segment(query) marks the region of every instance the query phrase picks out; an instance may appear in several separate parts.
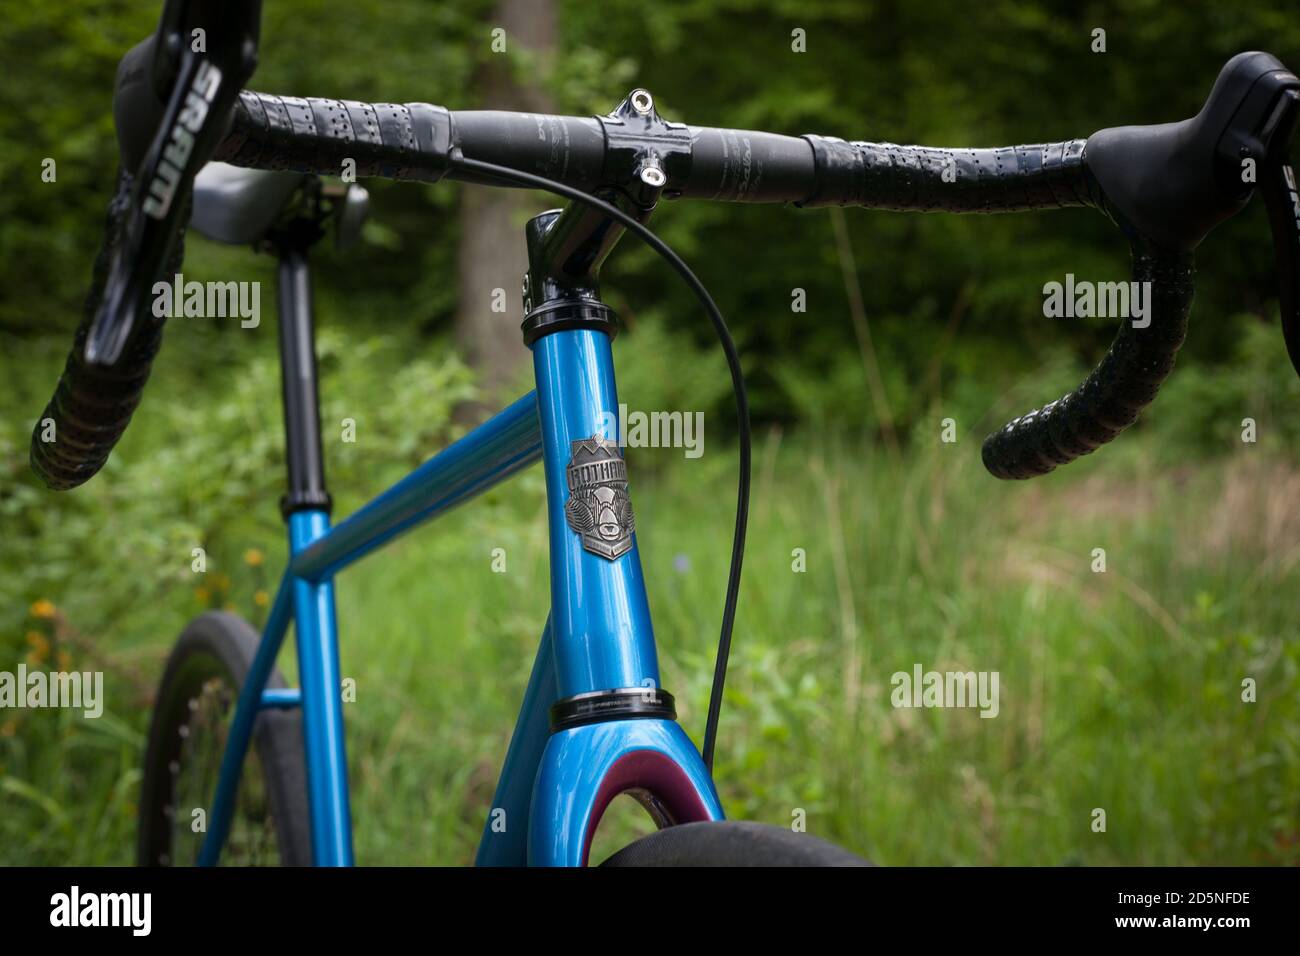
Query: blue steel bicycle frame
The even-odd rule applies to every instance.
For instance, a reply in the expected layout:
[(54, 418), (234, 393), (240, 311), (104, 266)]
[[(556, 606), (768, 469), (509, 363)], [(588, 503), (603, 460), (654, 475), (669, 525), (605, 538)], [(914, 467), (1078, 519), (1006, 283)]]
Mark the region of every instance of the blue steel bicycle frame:
[[(215, 865), (230, 830), (241, 770), (260, 709), (302, 706), (313, 854), (316, 865), (351, 865), (353, 860), (333, 580), (341, 570), (395, 538), (491, 488), (542, 458), (546, 475), (551, 563), (551, 608), (477, 856), (479, 865), (583, 865), (600, 815), (613, 797), (632, 790), (663, 824), (722, 818), (722, 807), (698, 751), (674, 719), (617, 719), (551, 732), (548, 710), (556, 700), (606, 690), (659, 686), (658, 662), (635, 536), (630, 550), (613, 560), (589, 552), (565, 522), (566, 470), (572, 442), (602, 435), (602, 426), (619, 421), (610, 339), (603, 331), (580, 327), (545, 335), (532, 346), (537, 388), (441, 452), (338, 525), (330, 527), (327, 511), (309, 508), (289, 515), (290, 558), (231, 722), (200, 864)], [(265, 689), (292, 615), (298, 652), (301, 691)]]

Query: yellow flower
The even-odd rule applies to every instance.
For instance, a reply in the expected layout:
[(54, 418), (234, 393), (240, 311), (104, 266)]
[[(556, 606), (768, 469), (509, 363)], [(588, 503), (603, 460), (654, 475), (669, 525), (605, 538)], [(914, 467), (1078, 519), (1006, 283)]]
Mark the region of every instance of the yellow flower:
[(56, 610), (55, 605), (51, 602), (45, 599), (39, 599), (31, 605), (30, 611), (33, 617), (40, 619), (51, 619), (55, 616)]
[(255, 548), (250, 548), (244, 554), (244, 560), (246, 564), (252, 567), (257, 567), (262, 565), (264, 560), (264, 556), (262, 552)]
[(26, 658), (27, 663), (34, 666), (42, 664), (45, 660), (48, 654), (48, 648), (43, 649), (37, 649), (29, 652)]
[(254, 602), (259, 607), (266, 607), (268, 603), (269, 599), (267, 591), (263, 590), (257, 590), (254, 595)]
[(33, 649), (33, 653), (39, 655), (39, 659), (43, 660), (49, 654), (49, 643), (46, 637), (38, 632), (31, 631), (26, 634), (26, 641)]
[(205, 603), (209, 600), (210, 593), (208, 588), (205, 586), (200, 586), (195, 588), (195, 596), (198, 601)]

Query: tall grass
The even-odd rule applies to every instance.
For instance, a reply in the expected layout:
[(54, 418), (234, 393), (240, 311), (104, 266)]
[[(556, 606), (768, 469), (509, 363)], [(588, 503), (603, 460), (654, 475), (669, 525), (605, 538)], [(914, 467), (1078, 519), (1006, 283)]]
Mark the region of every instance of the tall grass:
[[(995, 485), (974, 470), (970, 445), (918, 450), (898, 472), (855, 445), (771, 433), (760, 449), (752, 533), (721, 736), (717, 781), (730, 814), (785, 825), (804, 815), (808, 829), (887, 864), (1296, 863), (1300, 829), (1296, 644), (1291, 633), (1300, 544), (1300, 521), (1290, 509), (1300, 478), (1290, 467), (1241, 457), (1170, 479), (1143, 474), (1141, 465), (1028, 487)], [(357, 680), (357, 701), (347, 706), (358, 858), (365, 863), (463, 863), (471, 860), (545, 611), (548, 585), (540, 476), (533, 472), (497, 492), (499, 507), (459, 512), (339, 578), (343, 672)], [(112, 710), (97, 722), (47, 710), (9, 719), (1, 742), (4, 862), (127, 862), (145, 708), (134, 682), (111, 675)], [(679, 695), (682, 724), (699, 739), (727, 556), (730, 462), (720, 449), (700, 461), (674, 463), (633, 486), (666, 686)], [(928, 669), (1000, 672), (1000, 713), (983, 720), (976, 711), (895, 709), (889, 677), (917, 663)], [(123, 647), (99, 649), (126, 674), (133, 665), (154, 675), (193, 598), (180, 592), (153, 609), (158, 628)], [(507, 573), (491, 571), (491, 551), (506, 549)], [(1258, 701), (1241, 701), (1241, 681), (1257, 681)], [(1094, 573), (1093, 548), (1105, 548), (1106, 572)], [(1105, 810), (1106, 832), (1093, 832), (1094, 809)], [(806, 553), (806, 572), (793, 571), (795, 548)]]

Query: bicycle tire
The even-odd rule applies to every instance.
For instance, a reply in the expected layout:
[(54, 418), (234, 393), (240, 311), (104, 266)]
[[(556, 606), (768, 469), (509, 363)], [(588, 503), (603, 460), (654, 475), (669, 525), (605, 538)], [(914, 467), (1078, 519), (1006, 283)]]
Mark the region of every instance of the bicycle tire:
[(604, 861), (600, 866), (617, 867), (853, 867), (872, 866), (869, 862), (842, 848), (820, 838), (780, 827), (748, 821), (708, 821), (690, 823), (667, 827), (633, 842)]
[[(201, 801), (211, 801), (230, 716), (254, 657), (260, 637), (241, 617), (221, 612), (207, 612), (188, 624), (167, 661), (154, 705), (146, 751), (139, 814), (137, 863), (148, 866), (191, 863), (201, 844), (202, 832), (192, 835), (193, 855), (176, 845), (178, 826), (193, 834), (194, 807), (178, 805), (178, 785), (190, 781), (189, 773), (201, 772)], [(308, 865), (312, 862), (301, 712), (267, 710), (258, 715), (249, 757), (245, 762), (223, 862), (256, 866), (260, 849), (273, 847), (279, 865)], [(282, 688), (286, 684), (277, 668), (272, 670), (267, 687)], [(218, 733), (202, 719), (210, 713), (209, 702), (215, 702)], [(251, 848), (247, 860), (240, 853)]]

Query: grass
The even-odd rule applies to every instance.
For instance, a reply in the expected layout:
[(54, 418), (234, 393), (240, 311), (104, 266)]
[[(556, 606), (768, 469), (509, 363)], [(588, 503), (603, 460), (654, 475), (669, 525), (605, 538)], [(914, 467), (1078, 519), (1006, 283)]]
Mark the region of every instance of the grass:
[[(1127, 449), (1030, 485), (999, 485), (980, 471), (974, 440), (906, 449), (900, 466), (855, 439), (771, 431), (757, 446), (753, 521), (715, 777), (729, 815), (785, 825), (801, 815), (809, 830), (885, 864), (1271, 864), (1300, 862), (1300, 725), (1294, 611), (1300, 556), (1300, 470), (1250, 449), (1175, 472), (1156, 468), (1141, 437), (1128, 435)], [(346, 708), (358, 861), (365, 863), (468, 863), (473, 856), (545, 612), (548, 588), (541, 474), (536, 469), (493, 493), (488, 506), (462, 509), (351, 570), (338, 581), (343, 673), (357, 681), (357, 700)], [(199, 606), (191, 587), (175, 584), (113, 628), (113, 641), (76, 636), (77, 621), (63, 618), (70, 655), (106, 662), (111, 701), (103, 719), (90, 722), (57, 710), (4, 715), (0, 736), (0, 863), (129, 863), (147, 698), (171, 639)], [(732, 507), (733, 455), (717, 443), (701, 460), (687, 461), (667, 449), (629, 452), (642, 558), (650, 587), (665, 687), (678, 695), (681, 722), (699, 741), (723, 590)], [(975, 710), (895, 709), (889, 677), (918, 663), (927, 669), (1000, 672), (1000, 714), (983, 720)], [(598, 857), (646, 826), (625, 812), (597, 844)], [(231, 599), (256, 611), (240, 577), (231, 586)], [(506, 549), (507, 573), (491, 572), (492, 548)], [(1246, 677), (1257, 681), (1257, 701), (1240, 700)], [(1105, 549), (1106, 572), (1093, 571), (1096, 548)], [(1096, 809), (1105, 810), (1105, 832), (1093, 832)]]

